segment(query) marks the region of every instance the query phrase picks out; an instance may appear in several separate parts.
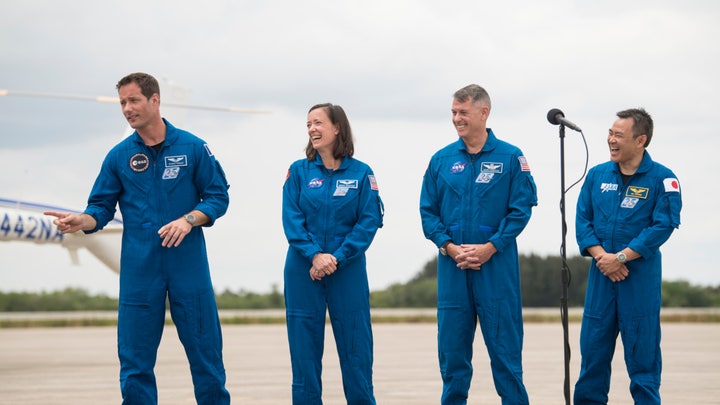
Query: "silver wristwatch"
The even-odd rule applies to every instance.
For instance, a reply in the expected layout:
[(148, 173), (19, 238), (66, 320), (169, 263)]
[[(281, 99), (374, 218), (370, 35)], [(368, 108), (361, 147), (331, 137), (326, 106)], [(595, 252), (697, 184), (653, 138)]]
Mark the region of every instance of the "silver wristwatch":
[(184, 214), (184, 218), (191, 226), (195, 226), (196, 218), (193, 214), (189, 213), (185, 215)]
[(447, 241), (439, 248), (439, 252), (444, 256), (447, 256), (447, 244), (448, 246), (451, 242), (452, 241)]
[(626, 263), (627, 259), (627, 257), (624, 253), (620, 252), (618, 252), (616, 256), (617, 261), (623, 264)]

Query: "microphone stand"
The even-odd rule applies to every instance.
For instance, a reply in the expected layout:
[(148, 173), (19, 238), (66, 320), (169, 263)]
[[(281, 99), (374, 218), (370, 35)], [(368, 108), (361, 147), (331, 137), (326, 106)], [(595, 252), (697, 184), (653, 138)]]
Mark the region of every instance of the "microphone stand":
[(563, 328), (564, 342), (564, 390), (565, 404), (570, 405), (570, 376), (569, 372), (570, 352), (568, 326), (568, 288), (570, 280), (569, 268), (566, 259), (566, 239), (567, 229), (565, 207), (565, 168), (564, 164), (565, 160), (564, 153), (565, 125), (561, 123), (559, 127), (560, 148), (561, 196), (560, 200), (562, 240), (560, 249), (562, 265), (561, 273), (562, 289), (560, 301), (561, 305), (561, 320)]

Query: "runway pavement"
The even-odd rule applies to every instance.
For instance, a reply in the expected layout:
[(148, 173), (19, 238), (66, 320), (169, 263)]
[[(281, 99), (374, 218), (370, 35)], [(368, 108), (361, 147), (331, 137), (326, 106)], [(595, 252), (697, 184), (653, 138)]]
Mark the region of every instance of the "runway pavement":
[[(116, 355), (116, 327), (67, 327), (63, 328), (18, 328), (0, 329), (0, 404), (54, 405), (119, 404), (121, 400), (118, 385), (118, 361)], [(374, 387), (378, 404), (397, 405), (438, 404), (441, 387), (436, 354), (436, 326), (432, 323), (382, 323), (373, 325), (375, 342)], [(291, 375), (285, 325), (224, 325), (224, 355), (229, 387), (234, 404), (273, 405), (290, 403)], [(720, 323), (668, 323), (663, 325), (663, 381), (661, 392), (665, 404), (720, 404)], [(561, 324), (557, 323), (525, 323), (524, 376), (532, 404), (564, 405), (563, 389), (564, 373)], [(156, 369), (161, 404), (195, 404), (188, 366), (174, 327), (166, 327)], [(475, 345), (475, 372), (468, 404), (499, 404), (492, 382), (482, 336), (478, 333)], [(324, 364), (324, 401), (325, 405), (344, 404), (338, 362), (331, 329), (327, 328)], [(610, 401), (614, 405), (633, 404), (627, 389), (629, 383), (622, 359), (622, 347), (619, 341), (614, 362)], [(572, 351), (570, 372), (572, 386), (577, 378), (580, 358), (578, 344), (580, 323), (570, 323), (570, 340)]]

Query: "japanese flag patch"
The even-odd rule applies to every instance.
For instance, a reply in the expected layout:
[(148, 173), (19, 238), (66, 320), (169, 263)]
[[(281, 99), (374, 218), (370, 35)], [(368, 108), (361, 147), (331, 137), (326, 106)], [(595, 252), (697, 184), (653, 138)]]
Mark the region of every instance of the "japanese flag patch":
[(679, 187), (679, 183), (677, 179), (675, 178), (665, 178), (663, 181), (665, 192), (678, 192), (680, 191)]

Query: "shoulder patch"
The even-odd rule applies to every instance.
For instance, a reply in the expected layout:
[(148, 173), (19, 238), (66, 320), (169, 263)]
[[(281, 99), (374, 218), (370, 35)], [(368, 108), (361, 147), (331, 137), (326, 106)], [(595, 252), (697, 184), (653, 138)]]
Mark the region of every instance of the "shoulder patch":
[(665, 178), (663, 181), (665, 192), (678, 192), (680, 191), (679, 184), (678, 180), (675, 178)]
[(378, 191), (379, 189), (376, 179), (374, 175), (368, 175), (368, 177), (370, 184), (372, 190)]
[(521, 167), (521, 171), (530, 171), (530, 167), (528, 162), (526, 158), (523, 156), (519, 156), (518, 159)]

